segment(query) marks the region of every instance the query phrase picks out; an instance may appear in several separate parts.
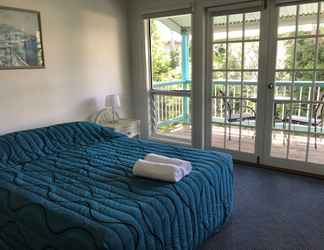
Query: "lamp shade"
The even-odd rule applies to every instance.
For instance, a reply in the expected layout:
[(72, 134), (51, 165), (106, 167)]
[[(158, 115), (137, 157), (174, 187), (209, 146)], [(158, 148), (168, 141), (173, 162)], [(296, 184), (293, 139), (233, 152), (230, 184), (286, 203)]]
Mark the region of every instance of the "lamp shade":
[(120, 96), (118, 95), (110, 95), (106, 96), (106, 107), (120, 108), (121, 105), (120, 100)]

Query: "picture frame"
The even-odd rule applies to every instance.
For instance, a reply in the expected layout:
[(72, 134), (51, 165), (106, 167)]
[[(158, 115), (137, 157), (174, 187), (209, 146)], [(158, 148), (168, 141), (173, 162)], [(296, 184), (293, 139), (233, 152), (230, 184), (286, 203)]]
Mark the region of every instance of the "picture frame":
[(45, 68), (44, 52), (41, 21), (41, 15), (39, 11), (0, 6), (0, 70), (23, 69), (38, 69)]

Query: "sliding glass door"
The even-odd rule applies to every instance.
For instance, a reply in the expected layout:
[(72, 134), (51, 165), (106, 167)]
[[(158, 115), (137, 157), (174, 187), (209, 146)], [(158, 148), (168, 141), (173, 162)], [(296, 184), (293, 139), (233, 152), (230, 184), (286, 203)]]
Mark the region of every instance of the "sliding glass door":
[(224, 15), (213, 15), (210, 17), (209, 30), (209, 38), (210, 44), (208, 53), (210, 62), (209, 64), (210, 76), (207, 95), (209, 100), (207, 109), (209, 112), (207, 126), (208, 135), (207, 140), (211, 147), (249, 155), (255, 159), (256, 147), (256, 130), (258, 95), (259, 76), (260, 70), (259, 65), (260, 43), (260, 29), (261, 11), (255, 11), (253, 12), (246, 12)]
[(207, 100), (206, 139), (208, 147), (219, 149), (231, 152), (236, 159), (247, 160), (273, 166), (314, 173), (324, 174), (324, 41), (324, 1), (298, 4), (287, 4), (287, 1), (268, 1), (269, 5), (264, 10), (241, 9), (230, 6), (224, 7), (223, 11), (214, 11), (210, 13), (208, 27), (208, 81), (206, 94)]
[(270, 83), (268, 87), (272, 112), (268, 114), (268, 125), (271, 125), (271, 136), (267, 154), (266, 163), (296, 170), (324, 174), (324, 131), (323, 127), (324, 109), (324, 2), (317, 2), (279, 6), (272, 6), (274, 28), (277, 30), (276, 35), (272, 38), (274, 59), (268, 70), (272, 73)]

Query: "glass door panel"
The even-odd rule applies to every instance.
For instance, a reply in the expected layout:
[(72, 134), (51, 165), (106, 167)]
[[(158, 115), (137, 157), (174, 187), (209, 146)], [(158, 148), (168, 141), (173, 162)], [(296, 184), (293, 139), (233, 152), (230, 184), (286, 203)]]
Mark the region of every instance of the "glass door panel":
[(256, 126), (258, 81), (259, 75), (259, 55), (260, 33), (260, 24), (261, 12), (251, 12), (238, 14), (217, 16), (213, 17), (212, 26), (213, 37), (212, 56), (212, 68), (211, 107), (211, 146), (217, 148), (246, 153), (255, 154)]
[(323, 83), (324, 70), (323, 66), (324, 62), (324, 21), (322, 12), (324, 5), (324, 1), (290, 6), (278, 7), (278, 28), (276, 42), (277, 46), (274, 88), (274, 94), (272, 100), (273, 107), (272, 120), (272, 130), (271, 157), (294, 161), (309, 163), (324, 163), (323, 131), (324, 81)]

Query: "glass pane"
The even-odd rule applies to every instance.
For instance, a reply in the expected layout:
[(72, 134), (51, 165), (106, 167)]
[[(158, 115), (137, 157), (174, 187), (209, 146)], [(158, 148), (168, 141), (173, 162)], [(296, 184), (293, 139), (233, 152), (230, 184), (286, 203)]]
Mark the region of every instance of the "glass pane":
[(228, 30), (229, 28), (228, 38), (230, 41), (237, 40), (242, 40), (243, 32), (243, 14), (236, 14), (234, 15), (229, 15), (229, 25)]
[(191, 98), (187, 97), (172, 96), (154, 95), (153, 100), (152, 121), (155, 134), (167, 136), (175, 138), (182, 139), (191, 140)]
[(234, 97), (239, 98), (241, 95), (241, 84), (239, 83), (235, 83), (231, 84), (226, 85), (228, 86), (227, 91), (227, 96), (230, 97)]
[[(319, 37), (318, 40), (318, 61), (316, 67), (317, 65), (317, 69), (324, 69), (324, 37)], [(324, 27), (323, 25), (323, 29), (324, 31)]]
[(291, 103), (290, 105), (289, 101), (281, 101), (281, 99), (277, 98), (274, 101), (273, 125), (273, 129), (289, 130), (289, 121), (291, 113)]
[(324, 2), (320, 2), (320, 6), (321, 4), (320, 9), (320, 28), (319, 30), (320, 34), (324, 34)]
[(243, 45), (245, 45), (244, 50), (244, 69), (258, 69), (259, 57), (259, 42), (247, 42)]
[(237, 43), (229, 43), (228, 46), (228, 69), (241, 69), (242, 67), (242, 43)]
[(242, 92), (243, 98), (249, 98), (256, 99), (257, 97), (257, 86), (255, 85), (248, 84), (244, 84), (243, 87), (243, 94)]
[(212, 101), (212, 109), (211, 107), (212, 115), (212, 121), (215, 122), (221, 123), (225, 123), (225, 98), (223, 98), (220, 96), (217, 98), (213, 98)]
[(226, 45), (225, 43), (222, 43), (218, 44), (214, 44), (213, 49), (213, 65), (214, 69), (226, 69)]
[(245, 71), (244, 74), (244, 79), (245, 83), (256, 84), (258, 81), (258, 71)]
[(317, 72), (316, 77), (316, 85), (314, 89), (314, 99), (317, 103), (314, 103), (312, 115), (312, 122), (310, 142), (309, 151), (309, 162), (320, 164), (323, 164), (324, 146), (323, 142), (324, 136), (324, 80), (324, 76), (323, 72)]
[[(174, 16), (150, 19), (151, 56), (153, 88), (161, 90), (176, 90), (191, 89), (191, 15), (181, 15), (179, 16)], [(181, 26), (174, 25), (175, 23)]]
[(241, 116), (243, 126), (255, 127), (256, 115), (256, 101), (252, 100), (242, 100), (242, 118)]
[(227, 117), (226, 115), (227, 121), (225, 122), (229, 123), (234, 124), (239, 124), (240, 120), (240, 111), (241, 113), (240, 105), (240, 101), (241, 100), (237, 99), (228, 98), (226, 103), (227, 111)]
[(295, 35), (296, 29), (296, 23), (297, 7), (295, 6), (288, 6), (286, 7), (280, 7), (279, 14), (278, 32), (278, 36), (279, 38), (288, 37), (292, 37)]
[(219, 96), (220, 93), (225, 93), (225, 88), (226, 76), (226, 72), (221, 72), (215, 71), (217, 72), (213, 72), (213, 81), (212, 96)]
[(260, 38), (260, 12), (252, 12), (254, 13), (249, 13), (245, 14), (245, 40), (258, 39)]
[(258, 76), (258, 72), (244, 72), (243, 91), (243, 97), (248, 98), (257, 98), (257, 88)]
[(275, 99), (280, 100), (280, 99), (284, 100), (286, 98), (288, 101), (290, 98), (291, 94), (292, 80), (292, 76), (291, 72), (281, 71), (280, 72), (276, 72), (275, 85), (275, 91), (274, 95)]
[(309, 127), (310, 110), (310, 105), (305, 103), (294, 103), (292, 107), (291, 113), (290, 138), (289, 150), (289, 154), (288, 158), (292, 160), (302, 161), (306, 161), (306, 154), (308, 139), (307, 135)]
[(227, 37), (226, 27), (227, 25), (227, 16), (220, 16), (218, 17), (214, 17), (214, 29), (215, 31), (213, 35), (213, 40), (216, 41), (225, 41)]
[(317, 72), (316, 77), (316, 81), (314, 91), (315, 92), (314, 97), (316, 101), (324, 101), (324, 72)]
[(272, 134), (272, 143), (271, 152), (271, 156), (277, 158), (283, 158), (283, 159), (287, 158), (287, 141), (288, 135), (286, 132), (280, 131), (273, 131)]
[(293, 68), (294, 58), (294, 45), (295, 41), (293, 39), (290, 39), (286, 40), (279, 40), (277, 46), (277, 59), (276, 68), (279, 69), (291, 69)]
[(313, 84), (313, 75), (314, 75), (312, 71), (297, 71), (295, 74), (295, 80), (293, 90), (293, 99), (297, 101), (311, 101), (312, 88)]
[(289, 152), (288, 159), (292, 160), (301, 161), (305, 161), (306, 159), (307, 139), (307, 134), (303, 133), (295, 132), (294, 133), (290, 133), (290, 137)]
[(298, 35), (314, 35), (316, 34), (317, 26), (318, 3), (312, 3), (308, 4), (301, 4), (299, 8), (299, 12), (298, 23), (299, 24), (298, 29)]
[(324, 148), (324, 129), (322, 124), (320, 124), (318, 128), (318, 132), (316, 134), (314, 133), (311, 134), (309, 150), (309, 157), (308, 161), (312, 163), (321, 164), (323, 164)]
[(300, 102), (295, 102), (297, 103), (293, 103), (291, 111), (291, 118), (290, 116), (291, 122), (290, 128), (292, 131), (304, 133), (308, 132), (309, 120), (310, 115), (311, 105), (306, 103)]
[(241, 72), (239, 71), (229, 71), (228, 73), (227, 71), (228, 79), (228, 83), (231, 84), (240, 84), (241, 82)]
[(313, 38), (306, 38), (304, 39), (297, 39), (297, 45), (296, 50), (297, 48), (296, 57), (296, 68), (299, 69), (312, 69), (314, 68), (315, 58), (315, 39)]
[(226, 142), (225, 148), (230, 150), (237, 151), (239, 150), (239, 142), (240, 128), (237, 126), (227, 125), (226, 127), (225, 125), (226, 137)]
[(216, 124), (218, 125), (213, 124), (212, 127), (212, 146), (215, 147), (220, 148), (224, 148), (224, 144), (225, 128), (223, 124)]
[(255, 153), (255, 138), (256, 132), (254, 128), (250, 128), (242, 127), (241, 134), (241, 140), (240, 151), (242, 152), (251, 153)]

